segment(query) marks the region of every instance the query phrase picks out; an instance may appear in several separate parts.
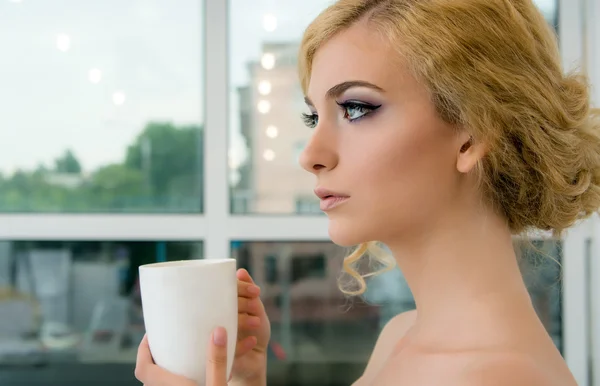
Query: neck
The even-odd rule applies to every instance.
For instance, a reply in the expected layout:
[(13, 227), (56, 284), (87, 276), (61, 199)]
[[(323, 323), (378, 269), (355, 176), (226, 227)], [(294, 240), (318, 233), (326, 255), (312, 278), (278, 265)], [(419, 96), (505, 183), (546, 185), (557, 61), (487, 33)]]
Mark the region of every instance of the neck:
[(418, 311), (417, 323), (422, 331), (443, 325), (458, 335), (461, 327), (465, 329), (465, 335), (473, 325), (489, 324), (490, 320), (505, 320), (512, 315), (514, 319), (535, 315), (528, 293), (522, 278), (513, 246), (511, 234), (506, 224), (496, 215), (489, 213), (472, 213), (468, 217), (463, 210), (461, 213), (452, 213), (442, 220), (430, 231), (417, 237), (413, 234), (398, 240), (392, 240), (386, 243), (393, 253), (412, 291)]

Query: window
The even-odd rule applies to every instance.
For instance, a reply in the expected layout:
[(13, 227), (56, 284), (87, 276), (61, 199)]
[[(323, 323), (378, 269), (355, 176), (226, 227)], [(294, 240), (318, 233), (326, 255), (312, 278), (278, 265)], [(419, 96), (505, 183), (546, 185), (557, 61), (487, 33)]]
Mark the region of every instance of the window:
[(234, 213), (258, 213), (281, 214), (296, 213), (295, 196), (312, 194), (314, 182), (312, 176), (297, 166), (298, 145), (305, 144), (311, 133), (304, 125), (299, 114), (305, 110), (297, 74), (297, 53), (303, 30), (316, 15), (331, 2), (324, 0), (314, 0), (303, 2), (301, 8), (295, 1), (262, 1), (250, 3), (242, 0), (229, 0), (230, 61), (229, 67), (230, 123), (229, 137), (231, 174), (241, 176), (230, 183)]
[(294, 153), (293, 161), (294, 165), (299, 168), (300, 166), (300, 159), (301, 155), (305, 148), (307, 144), (307, 140), (299, 140), (301, 141), (296, 141), (293, 145), (293, 155)]
[[(399, 269), (370, 280), (367, 294), (349, 302), (338, 289), (336, 281), (346, 250), (329, 243), (327, 218), (320, 213), (313, 191), (314, 179), (297, 165), (298, 154), (311, 135), (298, 116), (306, 111), (296, 75), (295, 56), (301, 35), (308, 22), (334, 0), (210, 0), (147, 0), (86, 2), (71, 0), (42, 1), (14, 0), (0, 2), (0, 43), (3, 49), (0, 64), (0, 97), (4, 127), (0, 132), (0, 309), (0, 384), (80, 386), (84, 384), (139, 385), (133, 376), (136, 345), (142, 332), (135, 289), (136, 266), (149, 261), (234, 256), (264, 287), (265, 304), (273, 323), (273, 338), (269, 353), (269, 385), (349, 385), (359, 377), (383, 324), (397, 313), (414, 308), (414, 300)], [(566, 357), (580, 384), (587, 384), (589, 353), (590, 282), (585, 274), (593, 262), (588, 229), (582, 225), (560, 242), (535, 245), (540, 251), (525, 255), (524, 274), (541, 319)], [(562, 48), (566, 64), (581, 59), (581, 6), (563, 0), (560, 10)], [(558, 1), (536, 1), (552, 25), (558, 25)], [(557, 267), (544, 253), (563, 263), (564, 282), (558, 282)], [(125, 339), (117, 339), (114, 326), (121, 326), (127, 314)], [(51, 348), (40, 352), (41, 341)], [(52, 279), (69, 276), (70, 281)]]
[(165, 0), (120, 2), (115, 0), (92, 2), (65, 0), (59, 2), (5, 1), (0, 5), (0, 44), (3, 50), (0, 66), (0, 99), (3, 129), (0, 133), (0, 212), (198, 212), (202, 211), (203, 167), (203, 119), (202, 3), (197, 0), (182, 0), (175, 5)]
[(559, 15), (558, 10), (559, 7), (558, 0), (534, 0), (534, 2), (538, 7), (543, 14), (546, 19), (553, 27), (558, 28), (558, 19)]
[[(311, 134), (298, 117), (306, 109), (298, 82), (297, 67), (297, 54), (303, 30), (317, 14), (332, 2), (324, 0), (304, 1), (300, 7), (296, 1), (261, 1), (229, 0), (229, 132), (229, 153), (231, 209), (234, 214), (254, 213), (277, 214), (299, 213), (299, 207), (294, 204), (294, 197), (311, 194), (314, 183), (313, 177), (297, 166), (299, 153)], [(537, 4), (552, 25), (557, 26), (557, 0), (538, 0)]]
[[(138, 266), (159, 261), (198, 259), (203, 258), (202, 242), (92, 241), (76, 241), (0, 241), (0, 345), (0, 367), (13, 366), (20, 368), (31, 365), (43, 366), (61, 363), (69, 365), (69, 371), (76, 373), (84, 365), (115, 363), (134, 363), (138, 344), (145, 333), (138, 280)], [(19, 384), (18, 379), (12, 379), (6, 384)]]
[(296, 197), (296, 213), (301, 214), (311, 214), (313, 215), (318, 214), (322, 214), (320, 207), (320, 203), (318, 199), (313, 195), (311, 196)]
[[(238, 265), (247, 269), (262, 288), (262, 298), (272, 324), (272, 336), (270, 356), (268, 384), (286, 384), (292, 379), (299, 385), (352, 384), (362, 373), (382, 328), (395, 315), (415, 308), (414, 299), (400, 270), (396, 269), (367, 280), (367, 292), (361, 297), (347, 298), (340, 291), (337, 284), (346, 250), (327, 242), (237, 242), (232, 245)], [(523, 257), (522, 270), (536, 309), (558, 348), (562, 348), (562, 308), (560, 292), (560, 264), (562, 253), (561, 242), (547, 240), (517, 246)]]

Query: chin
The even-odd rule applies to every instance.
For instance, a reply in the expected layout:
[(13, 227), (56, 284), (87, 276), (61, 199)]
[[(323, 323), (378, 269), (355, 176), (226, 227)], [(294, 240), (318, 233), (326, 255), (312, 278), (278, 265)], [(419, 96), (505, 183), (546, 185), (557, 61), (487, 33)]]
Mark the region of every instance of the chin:
[(352, 247), (364, 242), (368, 241), (365, 232), (353, 221), (337, 219), (331, 219), (330, 217), (328, 229), (329, 236), (333, 243), (342, 247)]

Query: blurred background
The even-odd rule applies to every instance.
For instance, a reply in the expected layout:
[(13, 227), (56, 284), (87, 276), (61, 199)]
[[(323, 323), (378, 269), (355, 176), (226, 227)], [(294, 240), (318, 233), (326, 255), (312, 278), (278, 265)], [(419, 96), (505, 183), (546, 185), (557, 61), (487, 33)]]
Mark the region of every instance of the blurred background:
[[(312, 192), (314, 180), (298, 166), (298, 157), (311, 133), (298, 117), (305, 108), (296, 73), (297, 49), (304, 28), (331, 0), (103, 0), (0, 0), (0, 113), (0, 319), (0, 385), (137, 385), (133, 372), (137, 345), (144, 333), (137, 273), (139, 264), (172, 260), (234, 257), (259, 283), (273, 327), (268, 370), (268, 385), (349, 385), (360, 376), (382, 326), (394, 315), (414, 308), (413, 299), (400, 271), (396, 269), (371, 280), (365, 296), (349, 300), (340, 293), (336, 283), (346, 251), (328, 242), (326, 221)], [(600, 305), (598, 299), (600, 223), (594, 218), (575, 227), (562, 240), (540, 233), (514, 243), (523, 253), (523, 273), (539, 315), (581, 385), (600, 385)], [(537, 4), (558, 35), (565, 68), (582, 68), (597, 85), (600, 77), (600, 0), (537, 0)]]

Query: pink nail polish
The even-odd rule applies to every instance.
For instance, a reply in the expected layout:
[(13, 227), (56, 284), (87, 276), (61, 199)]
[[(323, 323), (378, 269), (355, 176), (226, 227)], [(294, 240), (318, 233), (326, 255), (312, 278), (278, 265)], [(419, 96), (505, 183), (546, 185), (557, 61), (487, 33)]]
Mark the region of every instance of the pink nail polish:
[(225, 346), (226, 344), (226, 331), (223, 327), (218, 327), (214, 330), (213, 335), (213, 341), (215, 345), (220, 346)]

